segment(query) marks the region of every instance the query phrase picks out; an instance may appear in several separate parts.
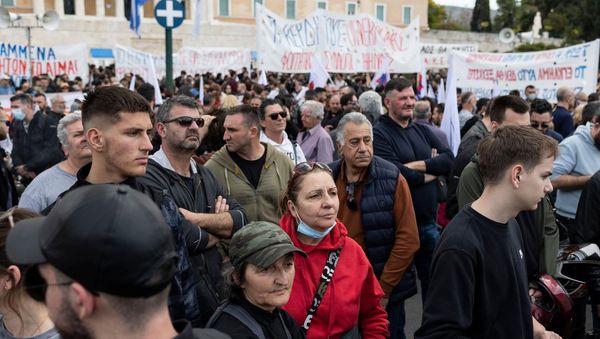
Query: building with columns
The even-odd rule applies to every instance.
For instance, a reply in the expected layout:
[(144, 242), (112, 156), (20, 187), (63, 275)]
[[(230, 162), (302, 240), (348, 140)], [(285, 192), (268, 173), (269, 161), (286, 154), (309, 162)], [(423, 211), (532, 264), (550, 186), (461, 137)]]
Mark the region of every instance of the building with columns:
[[(401, 27), (406, 26), (413, 18), (420, 17), (421, 28), (427, 28), (427, 1), (421, 0), (231, 0), (189, 0), (184, 2), (186, 9), (184, 24), (173, 31), (173, 51), (185, 46), (196, 47), (241, 47), (255, 50), (256, 36), (254, 13), (255, 3), (260, 3), (284, 18), (300, 19), (316, 9), (320, 8), (340, 13), (368, 13), (390, 24)], [(34, 14), (40, 16), (48, 10), (55, 10), (61, 19), (58, 29), (52, 32), (39, 28), (32, 29), (31, 41), (32, 45), (56, 45), (72, 43), (86, 43), (89, 48), (112, 48), (117, 44), (127, 46), (156, 54), (164, 53), (164, 30), (154, 19), (154, 6), (160, 0), (147, 0), (141, 15), (141, 38), (130, 30), (128, 19), (132, 0), (0, 0), (0, 4), (11, 12), (17, 13), (22, 16), (21, 22), (30, 25), (35, 24)], [(16, 27), (0, 30), (0, 41), (5, 42), (27, 43), (25, 29)], [(195, 40), (192, 36), (193, 19), (198, 9), (201, 14), (201, 35)], [(199, 1), (200, 8), (195, 7)]]

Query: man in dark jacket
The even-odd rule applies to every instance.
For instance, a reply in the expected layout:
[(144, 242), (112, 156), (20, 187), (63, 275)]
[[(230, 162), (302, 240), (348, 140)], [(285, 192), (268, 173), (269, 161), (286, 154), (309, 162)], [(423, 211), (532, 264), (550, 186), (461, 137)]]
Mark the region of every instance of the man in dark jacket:
[(38, 174), (49, 168), (64, 159), (64, 155), (57, 137), (57, 121), (49, 117), (41, 111), (33, 113), (33, 105), (31, 97), (25, 94), (19, 94), (10, 98), (12, 115), (14, 120), (12, 127), (13, 131), (13, 147), (11, 155), (15, 172), (23, 178), (24, 183), (28, 183)]
[(194, 99), (186, 96), (176, 96), (163, 103), (156, 117), (157, 121), (156, 129), (162, 140), (161, 148), (151, 156), (145, 176), (137, 179), (141, 189), (156, 201), (155, 192), (166, 192), (173, 200), (185, 218), (184, 232), (186, 236), (188, 250), (192, 260), (199, 270), (201, 279), (205, 286), (199, 299), (202, 309), (202, 324), (206, 323), (222, 299), (223, 281), (221, 274), (223, 260), (216, 246), (219, 240), (228, 239), (247, 222), (246, 213), (238, 203), (225, 193), (221, 185), (209, 170), (196, 164), (191, 158), (200, 143), (206, 125), (201, 115), (200, 108)]
[(373, 134), (371, 124), (367, 117), (361, 113), (353, 112), (347, 114), (340, 120), (337, 131), (337, 140), (343, 159), (331, 164), (340, 202), (338, 217), (346, 227), (349, 235), (364, 249), (385, 294), (382, 303), (388, 313), (390, 335), (392, 339), (405, 338), (404, 329), (405, 322), (404, 309), (404, 301), (416, 293), (416, 282), (412, 260), (419, 247), (419, 238), (413, 205), (408, 184), (396, 166), (380, 157), (374, 156), (372, 142)]
[(384, 103), (388, 109), (388, 114), (381, 117), (374, 128), (374, 137), (373, 144), (375, 154), (393, 163), (400, 171), (409, 184), (419, 232), (420, 242), (420, 248), (415, 256), (415, 262), (418, 275), (421, 282), (423, 299), (426, 295), (429, 281), (429, 268), (435, 246), (439, 237), (439, 232), (436, 224), (437, 204), (438, 200), (437, 191), (437, 176), (449, 174), (451, 165), (454, 158), (451, 150), (444, 146), (428, 127), (416, 124), (412, 121), (416, 98), (411, 82), (404, 78), (391, 80), (386, 86)]

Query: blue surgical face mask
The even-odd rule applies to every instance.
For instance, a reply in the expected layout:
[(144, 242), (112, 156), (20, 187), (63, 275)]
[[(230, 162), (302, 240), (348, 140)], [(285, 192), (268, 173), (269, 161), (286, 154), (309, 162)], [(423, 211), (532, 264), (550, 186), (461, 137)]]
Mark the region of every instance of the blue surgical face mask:
[(24, 120), (25, 116), (25, 114), (23, 110), (19, 108), (15, 108), (11, 110), (11, 112), (13, 119), (17, 121), (21, 121)]
[(297, 227), (297, 231), (302, 234), (314, 239), (320, 239), (324, 237), (329, 234), (332, 229), (336, 226), (336, 221), (334, 221), (333, 225), (325, 230), (323, 231), (319, 231), (312, 228), (302, 221), (298, 214), (297, 217), (299, 221)]

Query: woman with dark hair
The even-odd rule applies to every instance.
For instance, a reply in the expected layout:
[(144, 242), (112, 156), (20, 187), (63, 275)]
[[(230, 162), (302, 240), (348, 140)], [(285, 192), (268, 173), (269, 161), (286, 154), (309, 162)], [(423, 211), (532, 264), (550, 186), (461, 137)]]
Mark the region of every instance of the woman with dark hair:
[(234, 234), (231, 240), (229, 252), (229, 256), (233, 269), (228, 278), (230, 297), (225, 303), (220, 306), (208, 322), (207, 327), (214, 328), (229, 335), (233, 338), (279, 339), (290, 339), (305, 338), (305, 334), (288, 313), (279, 308), (288, 302), (294, 280), (295, 270), (293, 253), (306, 255), (293, 245), (288, 235), (277, 225), (264, 221), (250, 223)]
[(52, 322), (48, 316), (47, 310), (44, 304), (36, 301), (29, 296), (23, 286), (23, 281), (27, 271), (28, 267), (17, 266), (10, 262), (6, 255), (6, 237), (11, 229), (18, 221), (41, 216), (36, 213), (26, 209), (14, 208), (0, 215), (0, 329), (0, 338), (22, 338), (45, 339), (55, 339), (60, 338)]
[(307, 257), (295, 255), (296, 274), (289, 303), (283, 307), (300, 324), (306, 329), (308, 338), (385, 338), (389, 336), (387, 315), (381, 304), (384, 293), (363, 250), (354, 240), (347, 236), (347, 229), (337, 218), (339, 203), (336, 186), (330, 168), (324, 163), (313, 163), (303, 162), (295, 167), (282, 204), (286, 212), (280, 220), (280, 225), (290, 237), (294, 245), (306, 253)]

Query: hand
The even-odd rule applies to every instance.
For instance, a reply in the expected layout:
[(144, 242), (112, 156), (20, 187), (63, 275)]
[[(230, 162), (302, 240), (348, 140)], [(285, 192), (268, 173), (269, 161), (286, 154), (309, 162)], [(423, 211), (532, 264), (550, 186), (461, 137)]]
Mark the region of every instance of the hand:
[(387, 307), (389, 301), (389, 297), (383, 297), (380, 302), (381, 307), (385, 310)]
[(200, 155), (193, 155), (192, 157), (198, 165), (203, 165), (211, 158), (214, 153), (215, 152), (210, 152)]
[(209, 233), (209, 239), (206, 247), (208, 248), (212, 248), (213, 247), (218, 243), (220, 239), (213, 235)]
[(214, 212), (215, 214), (227, 212), (229, 211), (229, 205), (227, 204), (227, 200), (221, 196), (218, 196), (216, 200), (215, 198), (215, 210)]
[(185, 219), (193, 223), (193, 217), (195, 213), (192, 212), (188, 210), (183, 208), (179, 208), (180, 213), (183, 215), (184, 219)]
[(417, 165), (418, 161), (415, 161), (411, 162), (404, 164), (404, 166), (410, 168), (408, 169), (417, 170), (418, 165), (417, 167)]
[(424, 176), (424, 182), (427, 183), (431, 182), (437, 179), (437, 176), (432, 175), (427, 173), (425, 173)]
[(537, 299), (542, 297), (542, 292), (540, 290), (532, 288), (529, 289), (529, 294), (530, 298)]
[(438, 152), (436, 148), (432, 148), (431, 158), (433, 158), (437, 156), (438, 154)]
[(534, 339), (561, 339), (562, 337), (556, 333), (551, 331), (548, 331), (544, 330), (543, 332), (535, 333), (534, 334)]

